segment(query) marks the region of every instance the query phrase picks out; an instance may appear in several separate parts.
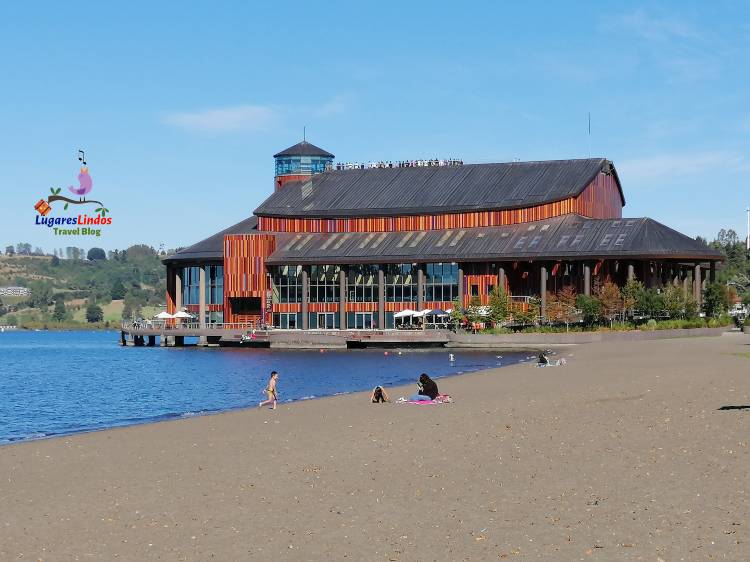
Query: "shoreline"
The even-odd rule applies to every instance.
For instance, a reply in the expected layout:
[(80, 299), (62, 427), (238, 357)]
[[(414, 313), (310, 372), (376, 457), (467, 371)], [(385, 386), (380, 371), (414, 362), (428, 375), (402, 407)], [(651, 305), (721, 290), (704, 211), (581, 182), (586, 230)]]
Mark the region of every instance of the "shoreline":
[[(0, 446), (0, 500), (5, 504), (0, 559), (51, 559), (306, 560), (317, 559), (420, 560), (574, 559), (613, 560), (744, 559), (750, 537), (750, 509), (746, 487), (750, 473), (749, 414), (739, 407), (750, 404), (748, 338), (740, 333), (715, 337), (592, 344), (565, 351), (566, 367), (538, 369), (523, 364), (441, 378), (440, 390), (453, 396), (455, 403), (433, 406), (368, 404), (366, 391), (280, 405), (276, 411), (249, 409)], [(413, 387), (393, 387), (392, 399)]]
[[(118, 423), (104, 427), (88, 428), (52, 433), (34, 437), (5, 440), (0, 439), (0, 450), (8, 446), (32, 442), (43, 441), (128, 428), (138, 426), (145, 426), (196, 418), (206, 417), (238, 412), (258, 410), (257, 405), (244, 405), (234, 407), (193, 412), (168, 413), (131, 422)], [(372, 389), (344, 391), (327, 394), (278, 401), (278, 407), (289, 406), (303, 402), (322, 400), (343, 396), (351, 396), (359, 394), (368, 395)], [(506, 365), (442, 375), (432, 376), (439, 381), (470, 375), (477, 375), (489, 373), (493, 371), (519, 365), (528, 365), (533, 360), (523, 359)], [(410, 386), (406, 384), (385, 388), (390, 393), (396, 389), (403, 389), (408, 394), (414, 394), (416, 379)], [(410, 349), (409, 352), (434, 352), (434, 349)], [(369, 350), (354, 350), (329, 350), (325, 352), (349, 351), (353, 352)], [(506, 352), (525, 352), (530, 350), (517, 349), (519, 350), (502, 350)], [(273, 352), (296, 351), (289, 349), (280, 349)], [(477, 349), (469, 349), (465, 351), (482, 351)], [(391, 402), (396, 402), (393, 396)], [(405, 390), (411, 387), (410, 391)]]

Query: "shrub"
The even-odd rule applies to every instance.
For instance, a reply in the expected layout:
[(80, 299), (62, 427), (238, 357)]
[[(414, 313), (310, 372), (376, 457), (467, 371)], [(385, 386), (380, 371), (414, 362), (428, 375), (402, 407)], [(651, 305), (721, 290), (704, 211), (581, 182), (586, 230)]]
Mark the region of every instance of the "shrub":
[(500, 324), (508, 318), (510, 311), (510, 300), (503, 287), (496, 285), (493, 289), (489, 296), (489, 317), (492, 322), (496, 324)]
[(95, 323), (103, 321), (103, 311), (101, 307), (92, 302), (87, 306), (86, 313), (86, 319), (88, 323)]
[(728, 310), (729, 306), (729, 296), (724, 285), (717, 283), (710, 283), (704, 292), (703, 297), (703, 310), (707, 317), (717, 317)]
[(657, 326), (657, 322), (656, 320), (652, 318), (645, 324), (646, 329), (652, 331), (656, 330)]
[(664, 288), (663, 297), (664, 309), (671, 319), (685, 317), (685, 296), (682, 288), (673, 285), (669, 285)]
[(654, 288), (651, 288), (644, 291), (640, 294), (640, 298), (638, 302), (638, 308), (647, 316), (653, 318), (657, 318), (665, 312), (665, 308), (663, 296)]
[(601, 317), (601, 302), (595, 296), (579, 295), (576, 300), (576, 305), (582, 314), (584, 323), (590, 326), (597, 322)]

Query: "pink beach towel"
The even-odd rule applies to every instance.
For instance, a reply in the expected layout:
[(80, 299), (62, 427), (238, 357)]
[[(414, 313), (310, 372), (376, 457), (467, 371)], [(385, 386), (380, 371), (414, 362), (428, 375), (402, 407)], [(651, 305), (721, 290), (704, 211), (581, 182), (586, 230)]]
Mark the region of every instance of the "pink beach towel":
[(410, 404), (423, 405), (434, 405), (447, 403), (451, 403), (454, 401), (450, 395), (439, 394), (434, 400), (418, 401), (406, 401)]

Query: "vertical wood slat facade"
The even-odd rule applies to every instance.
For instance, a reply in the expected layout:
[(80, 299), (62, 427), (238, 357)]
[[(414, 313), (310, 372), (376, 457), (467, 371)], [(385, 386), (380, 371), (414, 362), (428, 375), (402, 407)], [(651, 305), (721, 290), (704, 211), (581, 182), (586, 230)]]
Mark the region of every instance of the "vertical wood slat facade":
[(275, 236), (270, 234), (251, 234), (247, 235), (224, 235), (224, 321), (228, 323), (258, 321), (262, 319), (264, 315), (250, 314), (238, 314), (232, 311), (230, 299), (235, 298), (260, 298), (260, 309), (264, 312), (266, 295), (269, 289), (265, 263), (266, 258), (272, 254), (276, 245)]
[(176, 267), (172, 266), (167, 267), (166, 290), (166, 311), (170, 314), (174, 314), (176, 311), (176, 305), (175, 301), (176, 295), (176, 283), (177, 279), (176, 274)]
[(493, 211), (386, 217), (374, 217), (343, 219), (329, 219), (315, 218), (311, 219), (268, 217), (259, 216), (259, 229), (264, 231), (314, 233), (355, 232), (372, 232), (451, 229), (510, 225), (541, 220), (572, 213), (598, 219), (621, 218), (623, 202), (614, 175), (599, 174), (578, 196), (551, 203), (523, 208)]
[[(489, 296), (490, 288), (495, 288), (498, 284), (498, 275), (494, 274), (465, 274), (464, 279), (464, 292), (462, 300), (464, 306), (469, 306), (473, 298), (478, 298), (481, 306), (485, 306), (489, 304)], [(475, 297), (471, 296), (471, 286), (477, 286), (479, 294)]]

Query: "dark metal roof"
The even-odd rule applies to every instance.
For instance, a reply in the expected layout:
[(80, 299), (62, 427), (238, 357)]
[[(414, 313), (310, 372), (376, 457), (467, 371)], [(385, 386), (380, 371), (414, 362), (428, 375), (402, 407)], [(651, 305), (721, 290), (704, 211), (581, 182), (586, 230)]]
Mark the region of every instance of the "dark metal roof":
[(334, 158), (334, 155), (312, 144), (305, 141), (302, 141), (274, 155), (274, 158), (285, 156), (318, 156)]
[(614, 167), (604, 158), (590, 159), (482, 164), (436, 167), (415, 167), (329, 171), (312, 176), (309, 180), (287, 183), (262, 203), (255, 211), (256, 215), (276, 216), (323, 217), (351, 217), (405, 215), (508, 209), (526, 207), (558, 201), (580, 194), (601, 171), (614, 174), (624, 206), (625, 201)]
[(276, 250), (265, 263), (272, 264), (342, 264), (346, 263), (476, 261), (556, 259), (646, 258), (693, 260), (722, 260), (722, 254), (650, 218), (590, 219), (576, 215), (566, 215), (547, 220), (501, 227), (399, 232), (314, 234), (278, 234)]
[(223, 241), (224, 235), (231, 234), (249, 234), (257, 230), (258, 217), (252, 216), (251, 217), (188, 247), (180, 250), (162, 260), (165, 263), (184, 261), (197, 261), (214, 259), (219, 260), (223, 260)]

